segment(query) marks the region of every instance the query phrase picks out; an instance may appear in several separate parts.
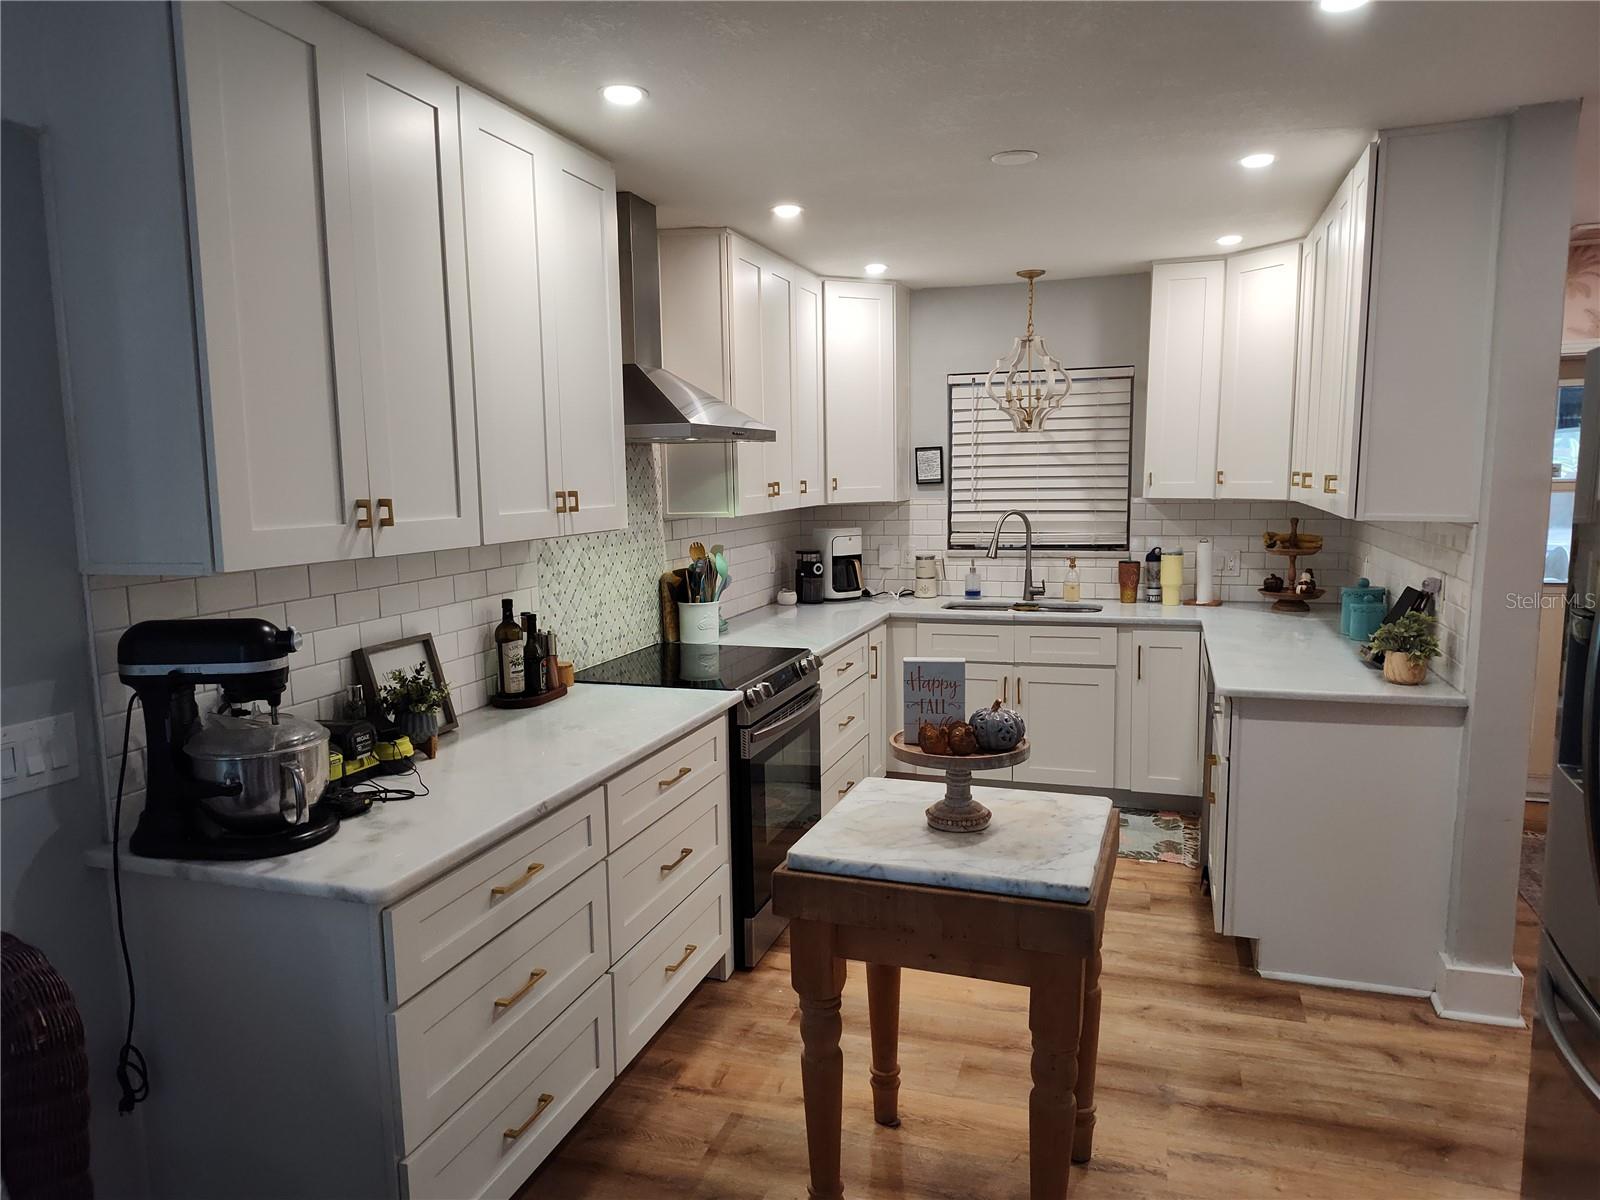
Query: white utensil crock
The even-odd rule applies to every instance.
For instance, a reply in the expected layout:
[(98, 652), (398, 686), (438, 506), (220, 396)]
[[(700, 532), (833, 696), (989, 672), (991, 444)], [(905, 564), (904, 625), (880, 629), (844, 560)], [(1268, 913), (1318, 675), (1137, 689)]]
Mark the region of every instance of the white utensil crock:
[(685, 644), (710, 644), (718, 642), (720, 626), (720, 600), (700, 603), (678, 602), (680, 641)]

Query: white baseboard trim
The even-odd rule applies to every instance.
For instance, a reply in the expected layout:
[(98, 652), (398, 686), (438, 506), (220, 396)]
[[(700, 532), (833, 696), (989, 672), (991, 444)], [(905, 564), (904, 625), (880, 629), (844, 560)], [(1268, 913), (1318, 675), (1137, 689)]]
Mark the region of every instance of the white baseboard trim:
[(1258, 974), (1263, 978), (1340, 989), (1423, 998), (1433, 994), (1427, 989), (1404, 987), (1336, 979), (1289, 972), (1258, 970)]
[(1521, 1005), (1524, 976), (1514, 964), (1503, 967), (1459, 962), (1441, 950), (1438, 979), (1431, 998), (1436, 1014), (1445, 1019), (1515, 1028), (1524, 1028)]

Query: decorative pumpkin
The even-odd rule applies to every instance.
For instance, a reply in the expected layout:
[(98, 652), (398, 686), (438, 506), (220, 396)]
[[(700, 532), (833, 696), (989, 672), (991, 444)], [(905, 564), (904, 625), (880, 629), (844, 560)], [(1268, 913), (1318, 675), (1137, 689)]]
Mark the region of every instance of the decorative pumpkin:
[(972, 755), (978, 753), (978, 744), (973, 728), (969, 723), (957, 720), (949, 723), (947, 727), (951, 754), (958, 756)]
[(949, 755), (951, 750), (949, 733), (946, 727), (934, 724), (928, 721), (920, 721), (919, 726), (919, 747), (924, 753), (938, 755)]
[(1026, 731), (1024, 719), (1018, 711), (1002, 705), (997, 699), (990, 708), (977, 710), (970, 716), (970, 725), (975, 735), (978, 748), (987, 753), (998, 753), (1012, 750), (1023, 740)]
[(1285, 586), (1285, 580), (1280, 576), (1275, 573), (1270, 573), (1263, 581), (1261, 590), (1271, 593), (1275, 593), (1283, 591)]

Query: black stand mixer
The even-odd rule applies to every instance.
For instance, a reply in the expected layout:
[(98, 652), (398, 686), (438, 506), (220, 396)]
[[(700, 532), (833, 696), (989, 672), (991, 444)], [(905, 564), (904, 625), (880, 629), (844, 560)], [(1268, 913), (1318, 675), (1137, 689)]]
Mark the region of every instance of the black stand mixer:
[[(139, 856), (197, 860), (246, 860), (282, 855), (320, 843), (336, 832), (339, 818), (320, 803), (321, 786), (308, 798), (303, 778), (299, 787), (301, 810), (290, 819), (229, 818), (227, 801), (239, 798), (245, 786), (238, 777), (202, 778), (185, 746), (203, 732), (195, 694), (197, 686), (217, 685), (228, 708), (265, 701), (271, 716), (227, 719), (254, 725), (247, 733), (256, 740), (292, 744), (296, 739), (293, 729), (279, 730), (278, 707), (288, 683), (290, 654), (302, 643), (298, 633), (258, 619), (190, 619), (141, 622), (128, 629), (118, 642), (118, 677), (136, 692), (144, 712), (148, 780), (145, 807), (130, 840), (130, 850)], [(285, 716), (282, 721), (319, 731), (299, 738), (305, 756), (327, 758), (326, 730)]]

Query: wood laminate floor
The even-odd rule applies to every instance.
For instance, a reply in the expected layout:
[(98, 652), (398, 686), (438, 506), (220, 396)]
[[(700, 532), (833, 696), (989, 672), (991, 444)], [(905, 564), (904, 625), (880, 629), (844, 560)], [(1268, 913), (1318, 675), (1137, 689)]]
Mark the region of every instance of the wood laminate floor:
[[(1073, 1172), (1072, 1197), (1209, 1198), (1510, 1197), (1518, 1191), (1529, 1032), (1442, 1021), (1426, 1000), (1322, 989), (1260, 979), (1242, 968), (1234, 940), (1216, 936), (1194, 871), (1179, 866), (1119, 861), (1105, 933), (1104, 1001), (1095, 1158)], [(804, 1197), (807, 1171), (799, 1073), (799, 1034), (785, 938), (758, 966), (725, 984), (706, 982), (518, 1195), (518, 1200), (669, 1197), (774, 1200)], [(1022, 1200), (1027, 1196), (1026, 1132), (1030, 1064), (1025, 993), (1021, 988), (906, 971), (902, 1001), (900, 1129), (873, 1124), (868, 1082), (868, 1028), (863, 968), (852, 963), (844, 997), (846, 1079), (843, 1171), (847, 1196), (920, 1200)], [(1520, 899), (1516, 959), (1530, 979), (1537, 950), (1537, 918)]]

